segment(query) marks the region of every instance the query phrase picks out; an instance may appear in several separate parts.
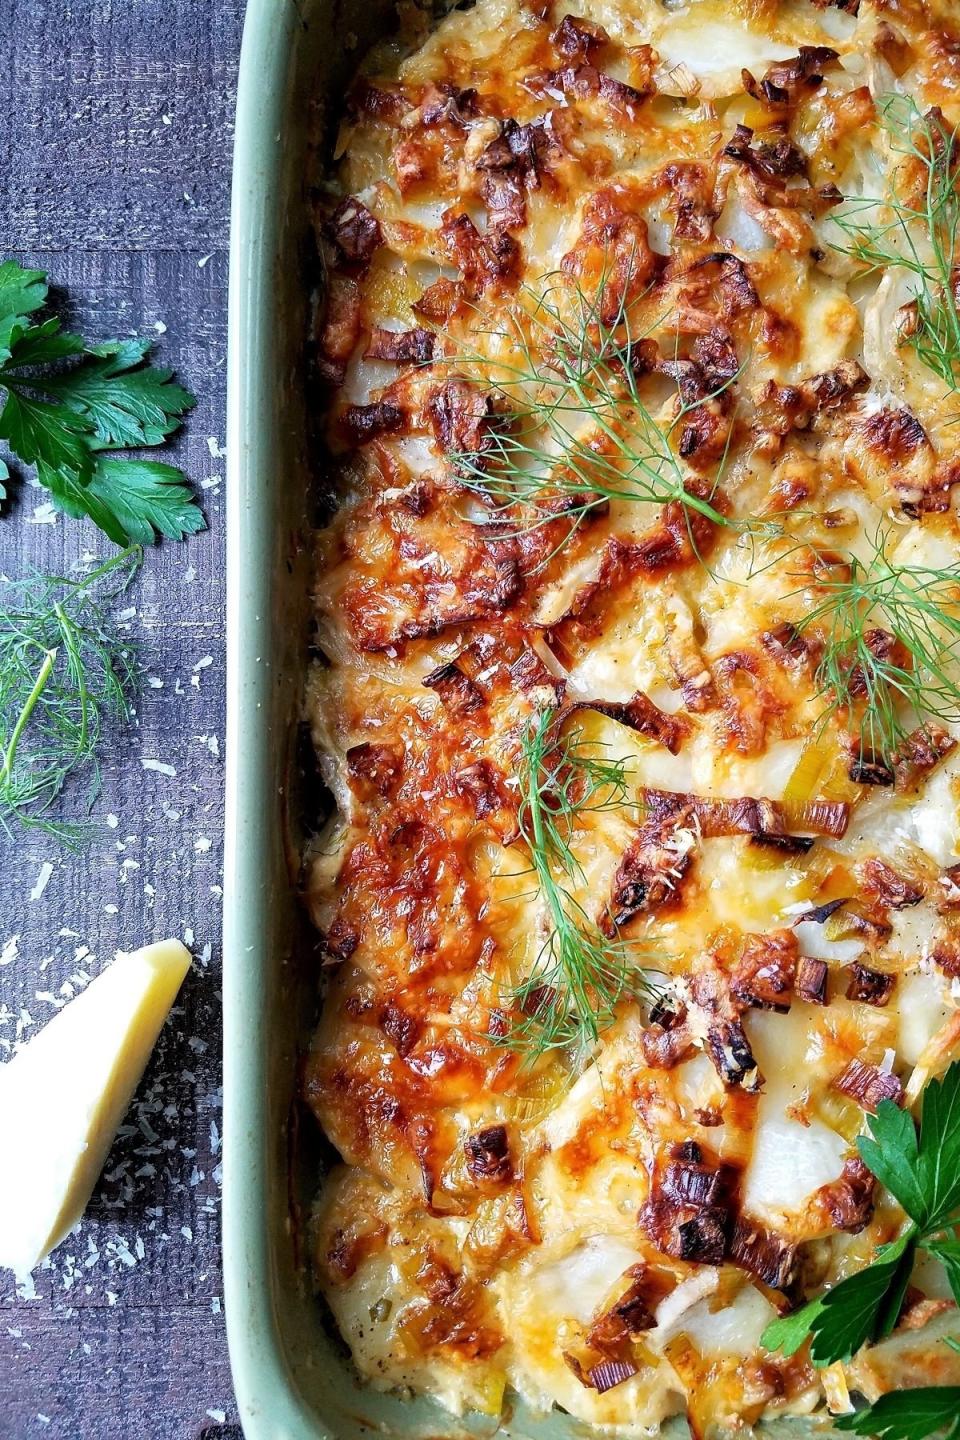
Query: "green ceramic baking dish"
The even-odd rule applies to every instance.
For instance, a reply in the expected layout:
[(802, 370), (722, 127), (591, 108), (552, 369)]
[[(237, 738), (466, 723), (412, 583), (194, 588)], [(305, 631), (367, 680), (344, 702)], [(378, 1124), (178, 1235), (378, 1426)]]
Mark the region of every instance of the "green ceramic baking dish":
[[(335, 116), (357, 56), (388, 24), (393, 0), (249, 0), (239, 78), (232, 212), (228, 424), (228, 691), (224, 954), (225, 1125), (223, 1230), (227, 1324), (236, 1392), (246, 1440), (353, 1440), (372, 1435), (444, 1440), (491, 1433), (490, 1419), (460, 1423), (433, 1404), (369, 1392), (358, 1384), (345, 1350), (311, 1292), (299, 1239), (323, 1158), (311, 1126), (296, 1125), (296, 1060), (317, 1011), (316, 939), (300, 912), (291, 855), (296, 853), (294, 743), (307, 654), (310, 535), (318, 485), (308, 457), (305, 358), (310, 314), (309, 177), (315, 173), (314, 141), (323, 142), (327, 111)], [(539, 1426), (537, 1437), (571, 1435), (569, 1428)], [(501, 1432), (519, 1437), (534, 1433), (522, 1427)]]
[[(231, 243), (228, 450), (228, 693), (224, 956), (225, 1130), (223, 1231), (227, 1322), (235, 1387), (246, 1440), (352, 1440), (375, 1435), (407, 1440), (457, 1440), (496, 1434), (518, 1440), (585, 1440), (596, 1433), (565, 1415), (531, 1417), (520, 1405), (499, 1424), (485, 1416), (458, 1421), (430, 1402), (372, 1392), (359, 1384), (346, 1353), (310, 1288), (300, 1244), (303, 1220), (324, 1158), (310, 1126), (296, 1124), (296, 1067), (317, 1006), (316, 946), (296, 900), (291, 831), (296, 769), (292, 759), (307, 652), (311, 517), (320, 480), (308, 457), (305, 357), (310, 310), (308, 182), (316, 163), (313, 139), (323, 144), (326, 115), (336, 116), (348, 77), (365, 47), (389, 23), (390, 0), (249, 0), (244, 36), (238, 94)], [(788, 1420), (766, 1429), (796, 1438), (828, 1427)], [(684, 1422), (670, 1425), (672, 1436), (687, 1434)]]

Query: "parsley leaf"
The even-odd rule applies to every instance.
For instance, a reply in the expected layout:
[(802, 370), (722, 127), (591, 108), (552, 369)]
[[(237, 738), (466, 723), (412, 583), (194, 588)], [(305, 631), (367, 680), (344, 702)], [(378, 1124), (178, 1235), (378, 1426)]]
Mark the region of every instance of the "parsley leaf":
[(924, 1249), (943, 1264), (955, 1301), (960, 1305), (960, 1240), (943, 1238), (925, 1241)]
[(811, 1324), (811, 1358), (818, 1367), (849, 1359), (865, 1342), (888, 1335), (895, 1326), (914, 1262), (915, 1234), (912, 1227), (895, 1241), (880, 1247), (872, 1264), (834, 1287), (822, 1297), (822, 1308)]
[[(82, 418), (61, 406), (11, 390), (0, 414), (0, 438), (8, 442), (11, 449), (21, 461), (38, 467), (38, 477), (44, 485), (48, 483), (41, 472), (41, 468), (54, 471), (67, 470), (84, 483), (92, 476), (93, 459), (85, 438), (87, 428)], [(5, 376), (0, 368), (0, 382), (5, 383)]]
[(858, 1146), (862, 1159), (899, 1202), (921, 1231), (927, 1234), (941, 1228), (960, 1205), (960, 1065), (952, 1065), (941, 1080), (932, 1079), (923, 1092), (919, 1140), (911, 1116), (889, 1100), (882, 1100), (870, 1122), (870, 1137), (859, 1137)]
[(21, 325), (25, 318), (46, 303), (47, 292), (46, 277), (42, 271), (24, 269), (13, 261), (0, 262), (0, 363), (9, 358), (11, 336), (15, 328)]
[(89, 517), (114, 543), (121, 545), (125, 543), (126, 531), (120, 520), (116, 518), (110, 505), (102, 500), (90, 483), (83, 484), (74, 472), (68, 469), (51, 469), (41, 462), (37, 468), (38, 477), (43, 485), (50, 490), (55, 504), (62, 512), (75, 518)]
[(923, 1440), (942, 1431), (949, 1440), (957, 1440), (960, 1435), (960, 1387), (944, 1386), (893, 1391), (882, 1396), (872, 1405), (854, 1413), (834, 1418), (833, 1423), (837, 1429), (880, 1440)]
[[(160, 535), (178, 539), (201, 530), (206, 523), (181, 470), (146, 458), (110, 456), (104, 452), (159, 446), (178, 430), (195, 397), (174, 381), (170, 370), (148, 364), (149, 343), (135, 338), (88, 345), (81, 337), (62, 330), (54, 316), (36, 324), (29, 318), (47, 302), (46, 276), (10, 261), (0, 264), (0, 392), (7, 392), (0, 414), (0, 437), (20, 461), (35, 468), (39, 482), (51, 491), (56, 506), (71, 516), (88, 516), (118, 545), (151, 543)], [(0, 500), (8, 469), (0, 461)]]
[(819, 1367), (850, 1359), (860, 1346), (889, 1334), (897, 1322), (918, 1245), (944, 1264), (954, 1296), (960, 1304), (960, 1241), (948, 1233), (960, 1220), (960, 1062), (952, 1064), (941, 1080), (932, 1080), (923, 1092), (919, 1137), (911, 1116), (890, 1101), (882, 1101), (869, 1122), (869, 1134), (858, 1138), (858, 1149), (865, 1164), (899, 1202), (911, 1223), (897, 1240), (881, 1247), (868, 1267), (848, 1277), (799, 1310), (768, 1325), (761, 1338), (763, 1345), (792, 1356), (809, 1336), (811, 1360)]
[[(60, 330), (60, 322), (54, 318), (35, 326), (18, 327), (14, 333), (13, 341), (16, 358), (15, 363), (18, 368), (38, 366), (82, 355), (86, 345), (80, 336)], [(40, 385), (39, 377), (35, 377), (36, 388), (46, 390), (47, 384)]]
[(177, 467), (154, 461), (103, 457), (97, 461), (93, 478), (86, 490), (87, 496), (94, 497), (108, 507), (126, 534), (136, 543), (153, 543), (155, 532), (174, 539), (198, 532), (206, 523), (181, 472)]
[(47, 295), (46, 277), (44, 271), (24, 269), (17, 262), (11, 260), (0, 263), (0, 322), (13, 317), (23, 317), (42, 307), (46, 301)]
[(81, 369), (43, 379), (44, 392), (60, 397), (69, 408), (87, 416), (94, 426), (97, 440), (102, 447), (135, 447), (160, 445), (180, 424), (179, 418), (193, 403), (193, 396), (172, 381), (170, 370), (143, 365), (150, 346), (142, 341), (123, 341), (88, 348), (88, 361)]
[(761, 1336), (761, 1343), (770, 1351), (781, 1351), (785, 1357), (792, 1357), (808, 1338), (814, 1323), (823, 1311), (824, 1305), (823, 1298), (816, 1298), (799, 1309), (768, 1324)]
[(960, 1064), (953, 1064), (941, 1080), (932, 1079), (923, 1092), (919, 1149), (918, 1172), (925, 1198), (925, 1215), (916, 1219), (928, 1232), (942, 1227), (960, 1205)]
[(869, 1124), (871, 1135), (858, 1137), (857, 1146), (862, 1159), (875, 1176), (887, 1187), (908, 1214), (914, 1217), (924, 1217), (926, 1210), (925, 1190), (918, 1169), (918, 1142), (913, 1117), (890, 1100), (882, 1100)]
[(811, 1338), (810, 1356), (817, 1368), (848, 1359), (867, 1341), (888, 1334), (894, 1327), (913, 1265), (916, 1232), (912, 1226), (893, 1242), (880, 1248), (874, 1261), (864, 1269), (849, 1276), (821, 1296), (794, 1313), (771, 1323), (761, 1335), (761, 1343), (770, 1350), (781, 1349), (786, 1356), (794, 1355), (807, 1337)]

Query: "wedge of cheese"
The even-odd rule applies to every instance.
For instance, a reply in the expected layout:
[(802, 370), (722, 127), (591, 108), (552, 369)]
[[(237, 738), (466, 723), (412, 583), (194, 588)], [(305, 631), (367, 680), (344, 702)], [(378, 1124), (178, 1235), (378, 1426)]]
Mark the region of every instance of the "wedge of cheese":
[(0, 1069), (0, 1147), (4, 1176), (0, 1191), (0, 1264), (25, 1275), (67, 1235), (83, 1212), (160, 1031), (191, 963), (188, 950), (174, 939), (121, 955)]

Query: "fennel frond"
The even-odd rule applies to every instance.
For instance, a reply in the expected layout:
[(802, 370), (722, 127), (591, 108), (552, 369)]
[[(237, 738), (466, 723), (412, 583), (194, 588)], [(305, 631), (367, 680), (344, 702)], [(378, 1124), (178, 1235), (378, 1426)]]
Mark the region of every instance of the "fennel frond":
[(110, 624), (110, 606), (134, 576), (143, 551), (137, 545), (78, 579), (38, 576), (0, 586), (0, 825), (9, 832), (14, 821), (25, 827), (42, 830), (69, 845), (77, 844), (85, 826), (53, 817), (49, 811), (69, 781), (86, 772), (92, 797), (99, 784), (98, 756), (107, 719), (126, 720), (137, 671), (131, 643)]
[(880, 102), (881, 115), (892, 153), (902, 157), (883, 198), (848, 197), (843, 208), (831, 218), (845, 233), (846, 243), (833, 247), (874, 270), (903, 269), (915, 277), (912, 313), (905, 316), (900, 339), (955, 393), (960, 387), (960, 311), (958, 307), (960, 252), (960, 136), (937, 109), (924, 114), (911, 96), (891, 95)]
[(584, 520), (613, 500), (662, 506), (673, 500), (718, 525), (737, 524), (713, 503), (726, 462), (729, 439), (711, 480), (705, 484), (687, 470), (678, 451), (678, 435), (693, 409), (718, 398), (736, 380), (736, 375), (695, 401), (683, 398), (679, 381), (673, 379), (668, 401), (655, 412), (641, 392), (643, 346), (653, 331), (639, 331), (624, 298), (610, 321), (604, 319), (604, 281), (592, 296), (560, 273), (544, 276), (537, 286), (522, 286), (519, 303), (480, 328), (494, 354), (454, 348), (450, 363), (480, 377), (501, 413), (479, 449), (452, 456), (460, 479), (516, 530), (532, 530), (566, 518), (572, 534)]
[(891, 763), (904, 736), (916, 725), (934, 719), (948, 724), (960, 722), (960, 576), (951, 569), (897, 564), (888, 556), (889, 536), (878, 530), (865, 561), (853, 556), (817, 583), (824, 597), (805, 616), (799, 629), (819, 632), (823, 647), (816, 673), (818, 688), (828, 702), (823, 719), (843, 709), (864, 753), (871, 753)]
[(511, 996), (516, 1018), (504, 1042), (525, 1053), (530, 1062), (550, 1050), (570, 1049), (582, 1056), (614, 1020), (620, 1002), (653, 990), (642, 969), (654, 959), (650, 946), (605, 935), (570, 889), (585, 878), (572, 844), (581, 818), (603, 810), (635, 808), (627, 783), (626, 760), (601, 757), (577, 727), (564, 734), (550, 709), (535, 717), (522, 737), (518, 779), (520, 796), (519, 825), (544, 907), (547, 933), (531, 972)]

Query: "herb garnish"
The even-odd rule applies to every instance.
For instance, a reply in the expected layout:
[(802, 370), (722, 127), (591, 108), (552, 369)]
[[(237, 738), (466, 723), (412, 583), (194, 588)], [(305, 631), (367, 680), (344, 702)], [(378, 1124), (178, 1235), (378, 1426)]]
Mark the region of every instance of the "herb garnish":
[(110, 606), (134, 576), (143, 552), (134, 546), (79, 579), (40, 577), (0, 585), (0, 826), (9, 831), (11, 821), (43, 830), (67, 844), (77, 844), (85, 827), (51, 818), (50, 808), (69, 780), (87, 774), (94, 795), (99, 779), (97, 756), (106, 719), (126, 720), (137, 671), (129, 640), (111, 625)]
[[(911, 177), (895, 175), (884, 198), (847, 197), (844, 210), (832, 217), (849, 239), (850, 245), (836, 248), (874, 269), (900, 268), (916, 276), (913, 304), (916, 310), (902, 335), (921, 361), (955, 392), (960, 384), (960, 316), (955, 276), (960, 259), (960, 188), (958, 184), (960, 137), (937, 108), (923, 114), (912, 96), (888, 95), (879, 107), (892, 152), (920, 163), (920, 185), (910, 184)], [(868, 211), (878, 212), (880, 218), (867, 220), (860, 218)], [(899, 178), (906, 194), (898, 194), (895, 186)]]
[(455, 363), (481, 371), (486, 385), (508, 414), (485, 436), (482, 450), (457, 453), (453, 458), (462, 481), (505, 513), (520, 529), (533, 530), (565, 517), (576, 526), (613, 499), (662, 506), (672, 500), (722, 526), (736, 524), (711, 502), (725, 466), (723, 454), (706, 496), (696, 493), (675, 448), (681, 426), (693, 410), (723, 393), (736, 377), (719, 384), (711, 394), (695, 401), (684, 401), (677, 382), (674, 411), (668, 420), (654, 415), (641, 396), (637, 375), (645, 372), (639, 350), (647, 335), (638, 333), (624, 298), (610, 321), (602, 318), (606, 288), (603, 277), (592, 296), (560, 274), (543, 276), (544, 288), (521, 287), (521, 303), (482, 332), (494, 339), (497, 355), (455, 353)]
[[(890, 762), (910, 727), (910, 712), (921, 722), (930, 718), (953, 723), (960, 720), (960, 578), (954, 570), (915, 565), (898, 565), (888, 557), (890, 537), (878, 530), (865, 561), (851, 555), (831, 573), (818, 575), (817, 583), (824, 596), (799, 622), (801, 632), (817, 626), (822, 630), (823, 650), (815, 676), (821, 693), (830, 697), (824, 719), (844, 707), (852, 721), (857, 714), (861, 748)], [(883, 643), (886, 635), (893, 637), (893, 648)]]
[[(888, 1336), (896, 1324), (918, 1247), (942, 1260), (955, 1298), (960, 1302), (960, 1245), (952, 1231), (960, 1221), (960, 1061), (950, 1066), (942, 1080), (931, 1080), (923, 1093), (919, 1139), (912, 1117), (889, 1100), (882, 1100), (869, 1123), (869, 1135), (858, 1137), (859, 1156), (905, 1210), (910, 1223), (895, 1241), (880, 1247), (873, 1263), (851, 1275), (794, 1313), (769, 1324), (760, 1340), (767, 1348), (792, 1356), (809, 1336), (811, 1360), (819, 1367), (849, 1360), (863, 1344)], [(922, 1396), (930, 1394), (922, 1389), (908, 1394)]]
[(883, 1395), (872, 1405), (853, 1413), (833, 1418), (835, 1428), (879, 1440), (924, 1440), (931, 1435), (944, 1434), (944, 1440), (957, 1440), (960, 1435), (960, 1386), (937, 1386), (893, 1391)]
[[(35, 467), (38, 481), (51, 492), (55, 506), (70, 516), (88, 516), (118, 545), (153, 543), (158, 533), (176, 539), (203, 529), (203, 516), (180, 468), (152, 460), (118, 455), (118, 451), (160, 445), (181, 426), (181, 418), (194, 403), (194, 396), (173, 381), (171, 370), (146, 364), (150, 343), (135, 338), (88, 345), (81, 337), (62, 330), (56, 317), (35, 323), (31, 318), (47, 303), (46, 274), (8, 261), (0, 264), (0, 390), (7, 393), (0, 415), (0, 436), (21, 463)], [(9, 472), (0, 459), (0, 499)]]
[(520, 794), (519, 823), (546, 912), (548, 932), (531, 973), (513, 993), (514, 1006), (521, 1014), (506, 1037), (507, 1043), (538, 1056), (549, 1050), (573, 1047), (582, 1054), (615, 1019), (617, 1005), (626, 998), (652, 989), (640, 968), (653, 957), (644, 945), (606, 936), (570, 890), (570, 884), (586, 879), (572, 844), (578, 821), (593, 812), (636, 807), (628, 792), (627, 760), (602, 757), (577, 726), (564, 733), (553, 711), (547, 709), (531, 721), (522, 738), (518, 777)]

